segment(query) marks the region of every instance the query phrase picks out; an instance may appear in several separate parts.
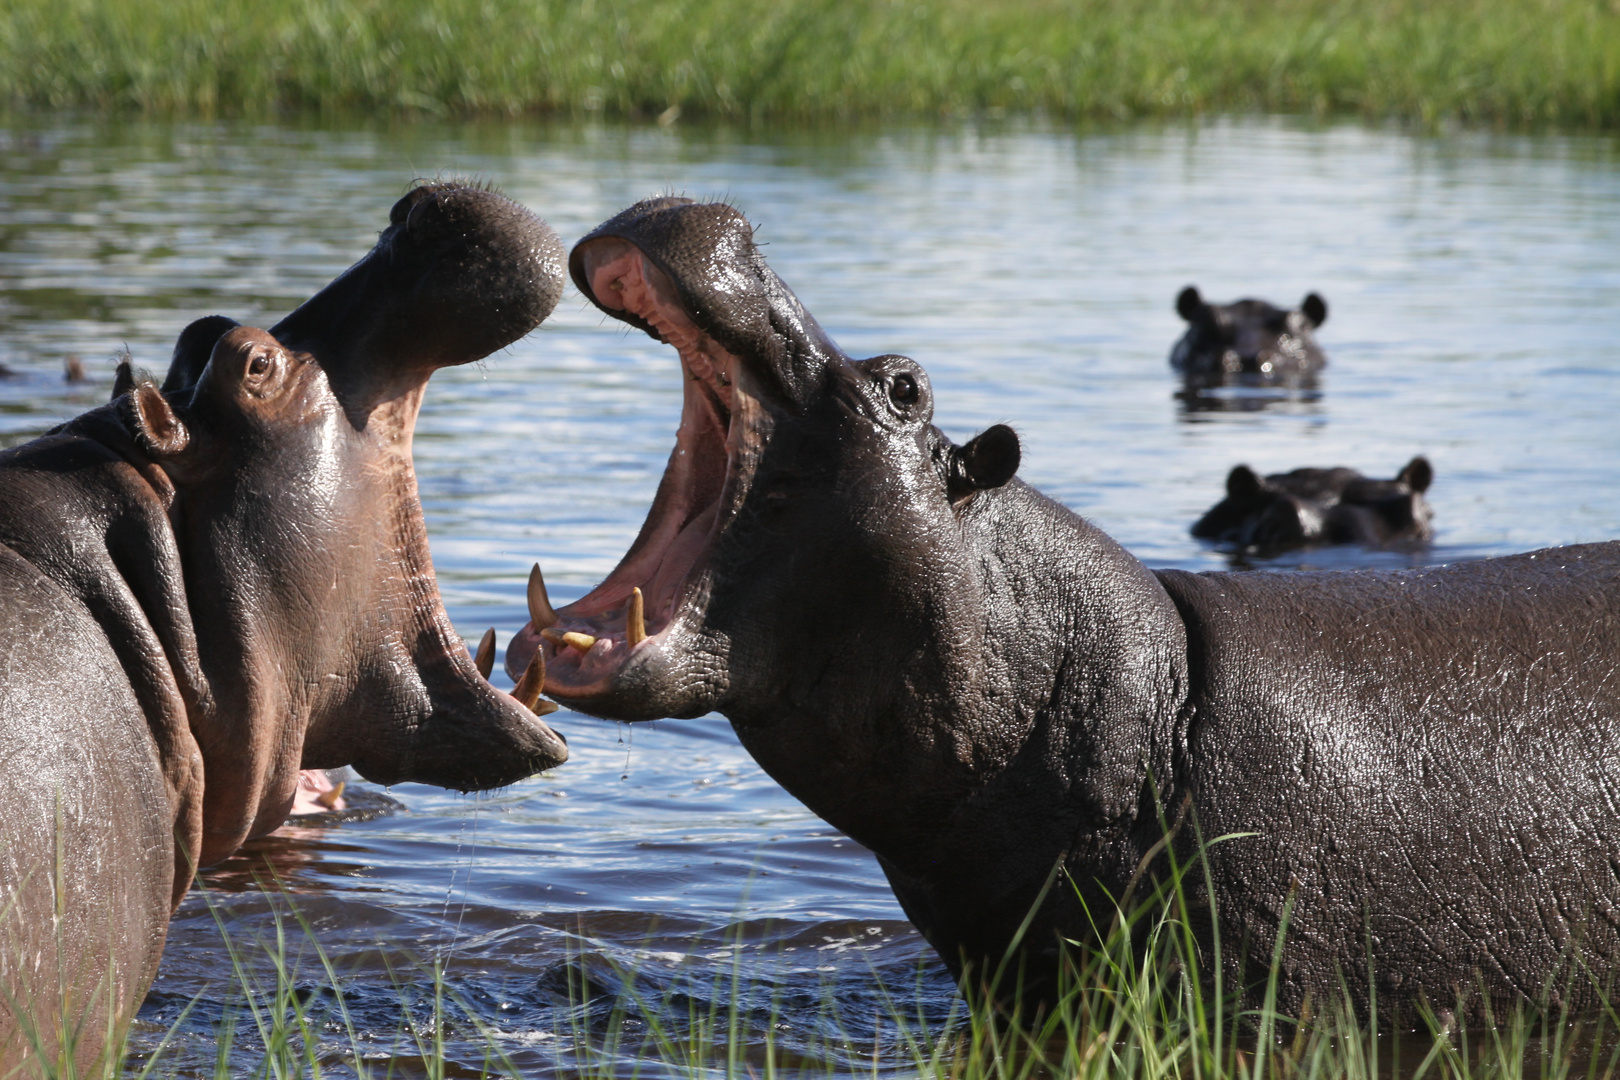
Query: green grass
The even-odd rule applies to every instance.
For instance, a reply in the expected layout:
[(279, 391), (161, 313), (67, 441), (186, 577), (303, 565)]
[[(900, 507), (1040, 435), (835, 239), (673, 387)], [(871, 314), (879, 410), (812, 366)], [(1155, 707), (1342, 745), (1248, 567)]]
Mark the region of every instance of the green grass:
[(22, 105), (196, 115), (415, 110), (464, 114), (560, 113), (662, 116), (803, 120), (1035, 111), (1075, 118), (1264, 111), (1610, 129), (1620, 127), (1620, 0), (774, 0), (172, 0), (7, 0), (0, 8), (0, 100)]
[[(740, 940), (732, 964), (712, 967), (707, 981), (652, 988), (632, 970), (588, 971), (583, 955), (568, 964), (568, 1003), (554, 1009), (548, 1073), (577, 1080), (629, 1076), (756, 1078), (787, 1076), (939, 1077), (954, 1080), (1310, 1080), (1610, 1080), (1620, 1068), (1620, 1016), (1610, 1007), (1577, 1017), (1531, 1008), (1470, 1028), (1461, 1008), (1419, 1033), (1382, 1032), (1338, 999), (1318, 1002), (1300, 1023), (1273, 1008), (1280, 949), (1258, 1008), (1200, 972), (1201, 956), (1219, 957), (1198, 947), (1187, 919), (1178, 870), (1172, 877), (1137, 909), (1135, 928), (1115, 915), (1102, 947), (1078, 954), (1057, 1007), (1030, 1011), (995, 1001), (972, 981), (943, 1018), (923, 1000), (921, 986), (887, 986), (873, 973), (875, 1007), (850, 1016), (828, 992), (818, 1004), (784, 1002), (783, 988), (754, 980), (742, 970)], [(220, 921), (232, 970), (209, 996), (229, 1002), (206, 1037), (218, 1046), (214, 1077), (526, 1075), (505, 1055), (499, 1035), (451, 989), (454, 972), (440, 962), (393, 979), (400, 1017), (397, 1030), (356, 1032), (342, 975), (289, 901), (267, 940), (233, 941)], [(118, 1055), (96, 1077), (177, 1075), (166, 1044), (185, 1024), (189, 1005), (162, 1039), (149, 1036), (140, 1056)], [(67, 1079), (72, 1068), (35, 1060), (22, 1075)], [(466, 1064), (467, 1044), (484, 1045), (481, 1065)], [(451, 1036), (459, 1042), (460, 1064), (445, 1053)], [(197, 1041), (195, 1023), (183, 1037)]]

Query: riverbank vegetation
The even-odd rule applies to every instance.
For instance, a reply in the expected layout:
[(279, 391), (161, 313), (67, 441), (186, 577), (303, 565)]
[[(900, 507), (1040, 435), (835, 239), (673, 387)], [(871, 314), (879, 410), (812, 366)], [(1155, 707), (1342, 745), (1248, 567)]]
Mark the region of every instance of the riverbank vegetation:
[(895, 985), (870, 972), (870, 990), (840, 1000), (830, 982), (819, 996), (797, 976), (790, 987), (750, 974), (749, 945), (739, 936), (730, 966), (692, 979), (652, 975), (609, 961), (581, 938), (579, 953), (537, 979), (551, 1005), (538, 1011), (483, 994), (467, 1000), (453, 959), (389, 966), (394, 984), (380, 988), (393, 1019), (379, 1023), (375, 987), (359, 989), (322, 948), (311, 925), (279, 898), (272, 939), (238, 941), (215, 910), (230, 970), (190, 1002), (173, 996), (141, 1022), (136, 1037), (87, 1075), (65, 1065), (33, 1061), (22, 1074), (49, 1077), (217, 1077), (554, 1076), (578, 1080), (630, 1077), (746, 1078), (804, 1076), (976, 1080), (1390, 1080), (1610, 1080), (1620, 1068), (1620, 1016), (1610, 1007), (1577, 1017), (1555, 1008), (1523, 1011), (1471, 1025), (1463, 1008), (1425, 1012), (1424, 1028), (1401, 1033), (1358, 1018), (1344, 999), (1308, 1003), (1301, 1023), (1279, 1013), (1273, 1003), (1281, 954), (1272, 954), (1270, 982), (1259, 1008), (1238, 1006), (1236, 994), (1199, 968), (1212, 957), (1195, 943), (1183, 891), (1172, 886), (1147, 899), (1133, 929), (1114, 919), (1106, 945), (1079, 958), (1056, 1008), (1024, 1011), (972, 988), (944, 1006), (917, 983)]
[(1620, 0), (780, 0), (764, 5), (749, 0), (9, 0), (0, 7), (0, 101), (26, 107), (65, 107), (203, 116), (366, 111), (627, 116), (810, 121), (857, 117), (932, 117), (1031, 112), (1077, 119), (1256, 111), (1397, 118), (1407, 121), (1620, 128)]

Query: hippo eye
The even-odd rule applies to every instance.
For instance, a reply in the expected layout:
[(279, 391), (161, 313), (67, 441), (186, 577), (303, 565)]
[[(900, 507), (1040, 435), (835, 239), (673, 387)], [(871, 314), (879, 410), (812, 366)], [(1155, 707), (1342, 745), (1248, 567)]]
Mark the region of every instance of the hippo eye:
[(258, 352), (253, 355), (248, 366), (248, 376), (253, 377), (261, 376), (267, 372), (270, 366), (270, 358), (266, 353)]
[(919, 397), (919, 390), (915, 379), (909, 374), (902, 373), (896, 375), (891, 382), (889, 392), (891, 398), (896, 404), (908, 406), (916, 403)]

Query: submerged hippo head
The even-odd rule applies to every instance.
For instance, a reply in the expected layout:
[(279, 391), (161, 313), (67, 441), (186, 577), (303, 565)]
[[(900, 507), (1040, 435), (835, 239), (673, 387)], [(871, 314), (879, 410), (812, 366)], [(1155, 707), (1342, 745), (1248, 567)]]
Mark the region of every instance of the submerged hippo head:
[(1193, 536), (1267, 554), (1304, 546), (1331, 544), (1383, 545), (1403, 541), (1426, 541), (1432, 537), (1431, 510), (1424, 495), (1434, 476), (1428, 460), (1420, 455), (1407, 463), (1393, 480), (1373, 480), (1350, 468), (1303, 468), (1261, 477), (1244, 465), (1234, 467), (1227, 478), (1227, 496), (1208, 511), (1190, 530)]
[(1327, 303), (1316, 293), (1308, 293), (1297, 310), (1285, 311), (1261, 300), (1245, 299), (1226, 305), (1207, 304), (1194, 286), (1188, 286), (1177, 296), (1176, 311), (1188, 324), (1188, 329), (1172, 350), (1169, 363), (1188, 378), (1218, 382), (1230, 377), (1248, 377), (1262, 382), (1281, 381), (1313, 373), (1325, 365), (1325, 359), (1312, 334), (1327, 318)]
[(196, 635), (195, 732), (207, 775), (199, 862), (207, 863), (285, 819), (300, 769), (350, 765), (377, 782), (418, 781), (467, 790), (506, 784), (565, 760), (564, 744), (543, 722), (481, 677), (443, 610), (434, 580), (412, 463), (412, 434), (427, 382), (434, 369), (475, 361), (521, 337), (548, 315), (560, 294), (562, 251), (550, 229), (529, 211), (492, 192), (457, 184), (429, 184), (400, 198), (373, 252), (267, 332), (215, 316), (195, 322), (180, 335), (163, 388), (141, 381), (118, 404), (140, 444), (174, 488), (170, 510)]

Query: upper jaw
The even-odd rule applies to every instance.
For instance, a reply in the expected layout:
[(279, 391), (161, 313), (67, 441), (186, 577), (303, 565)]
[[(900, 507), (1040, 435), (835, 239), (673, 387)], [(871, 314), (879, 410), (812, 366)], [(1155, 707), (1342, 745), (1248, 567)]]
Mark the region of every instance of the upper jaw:
[(528, 334), (550, 314), (560, 296), (563, 280), (563, 250), (553, 231), (534, 213), (494, 192), (467, 184), (447, 183), (416, 187), (394, 205), (390, 223), (371, 252), (269, 330), (291, 350), (308, 352), (321, 364), (346, 407), (362, 410), (426, 380), (434, 369), (478, 360)]

